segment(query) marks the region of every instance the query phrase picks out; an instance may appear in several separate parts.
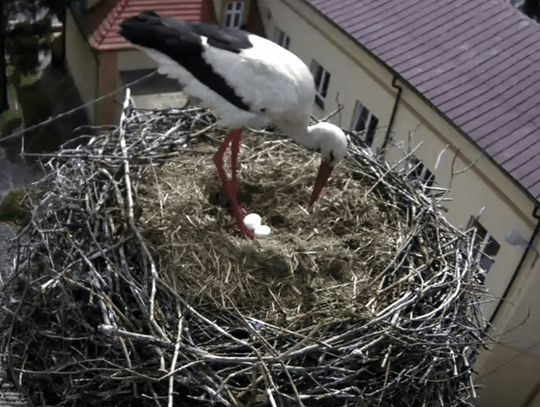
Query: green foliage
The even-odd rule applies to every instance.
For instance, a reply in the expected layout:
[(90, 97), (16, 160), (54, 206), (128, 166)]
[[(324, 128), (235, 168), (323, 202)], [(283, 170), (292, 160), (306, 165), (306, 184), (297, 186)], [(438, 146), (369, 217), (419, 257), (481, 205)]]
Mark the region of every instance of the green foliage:
[[(48, 119), (51, 114), (51, 106), (47, 96), (42, 87), (41, 80), (38, 80), (29, 85), (17, 87), (17, 93), (20, 105), (23, 111), (25, 125), (28, 127), (38, 124)], [(51, 129), (49, 125), (39, 128), (27, 141), (26, 150), (29, 152), (53, 152), (56, 147)]]
[(0, 137), (6, 136), (12, 133), (12, 132), (23, 124), (23, 121), (21, 117), (13, 117), (5, 121), (0, 131), (1, 132), (1, 136)]
[(24, 13), (28, 15), (35, 15), (37, 10), (45, 9), (49, 11), (49, 15), (56, 15), (63, 22), (62, 15), (66, 8), (72, 0), (2, 0), (2, 1), (6, 15), (10, 16), (16, 13)]
[(26, 75), (35, 74), (39, 65), (39, 52), (44, 50), (50, 48), (51, 44), (50, 38), (50, 20), (46, 18), (32, 24), (25, 22), (18, 23), (8, 34), (6, 40), (6, 51), (9, 56), (10, 62), (21, 74)]
[(35, 36), (42, 37), (50, 35), (52, 32), (51, 24), (51, 20), (47, 15), (45, 17), (39, 20), (32, 23), (28, 22), (20, 22), (15, 25), (7, 34), (8, 38)]
[(23, 201), (27, 193), (22, 189), (17, 189), (9, 192), (4, 198), (0, 204), (0, 221), (16, 223), (15, 224), (19, 225), (23, 225), (27, 220), (29, 216), (29, 211)]
[(27, 127), (40, 123), (49, 117), (51, 109), (47, 96), (41, 86), (41, 81), (38, 80), (33, 83), (28, 85), (22, 85), (17, 87), (17, 94), (19, 102), (23, 111), (24, 120)]
[[(22, 110), (18, 102), (16, 89), (11, 81), (14, 70), (13, 66), (7, 66), (7, 72), (9, 77), (8, 84), (8, 98), (10, 106), (10, 109), (3, 112), (0, 116), (0, 131), (4, 136), (10, 133), (16, 126), (17, 122), (23, 125), (24, 123)], [(27, 83), (31, 83), (32, 78), (24, 77), (19, 77), (21, 78), (16, 80)], [(18, 155), (18, 151), (15, 151), (14, 155)], [(7, 148), (5, 144), (3, 148)]]
[[(41, 81), (38, 77), (32, 76), (25, 76), (11, 66), (7, 69), (10, 76), (11, 87), (14, 94), (9, 96), (12, 104), (16, 101), (19, 106), (19, 110), (12, 110), (4, 112), (0, 117), (0, 130), (4, 134), (9, 134), (5, 130), (10, 130), (14, 128), (15, 124), (24, 122), (25, 128), (42, 122), (48, 119), (51, 114), (51, 106), (47, 95), (42, 88)], [(35, 131), (28, 133), (25, 138), (25, 149), (29, 152), (52, 152), (57, 146), (57, 142), (55, 142), (53, 136), (50, 126), (44, 126)], [(20, 140), (16, 140), (12, 143), (10, 142), (4, 146), (8, 157), (16, 158), (20, 152)]]

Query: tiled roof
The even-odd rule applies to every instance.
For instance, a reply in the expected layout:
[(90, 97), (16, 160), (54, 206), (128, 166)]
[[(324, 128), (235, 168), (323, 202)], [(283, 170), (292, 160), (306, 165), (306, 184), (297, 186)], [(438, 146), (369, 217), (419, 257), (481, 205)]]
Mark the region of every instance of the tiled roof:
[(481, 148), (528, 193), (535, 199), (540, 198), (540, 26), (503, 0), (389, 0), (385, 1), (361, 0), (305, 0), (393, 70), (400, 77), (411, 85), (438, 110)]
[(146, 10), (154, 10), (160, 15), (173, 17), (183, 21), (203, 22), (210, 23), (215, 22), (212, 0), (101, 0), (91, 9), (83, 13), (80, 19), (81, 25), (88, 35), (88, 41), (93, 48), (99, 50), (115, 50), (131, 48), (131, 45), (119, 34), (119, 25), (125, 19)]

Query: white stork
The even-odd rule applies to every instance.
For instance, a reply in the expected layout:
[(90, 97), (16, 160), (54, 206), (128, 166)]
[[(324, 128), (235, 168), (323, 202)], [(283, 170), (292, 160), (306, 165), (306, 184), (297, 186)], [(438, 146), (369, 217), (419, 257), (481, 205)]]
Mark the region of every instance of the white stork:
[[(260, 128), (270, 123), (274, 124), (295, 141), (311, 149), (319, 149), (322, 154), (322, 161), (310, 200), (310, 205), (314, 204), (319, 197), (333, 169), (345, 157), (347, 149), (347, 138), (341, 129), (329, 123), (309, 124), (315, 96), (314, 80), (308, 67), (296, 56), (273, 42), (242, 30), (201, 23), (182, 22), (170, 17), (162, 17), (153, 11), (147, 11), (125, 20), (121, 23), (121, 34), (132, 44), (143, 51), (159, 64), (159, 72), (177, 80), (184, 86), (185, 93), (201, 100), (203, 105), (213, 110), (220, 118), (218, 125), (232, 129), (213, 158), (220, 178), (231, 200), (235, 219), (241, 234), (248, 239), (253, 239), (253, 232), (245, 226), (243, 220), (245, 213), (237, 201), (236, 172), (237, 160), (242, 134), (240, 129), (245, 126)], [(223, 157), (230, 144), (232, 170), (230, 180), (223, 167)]]

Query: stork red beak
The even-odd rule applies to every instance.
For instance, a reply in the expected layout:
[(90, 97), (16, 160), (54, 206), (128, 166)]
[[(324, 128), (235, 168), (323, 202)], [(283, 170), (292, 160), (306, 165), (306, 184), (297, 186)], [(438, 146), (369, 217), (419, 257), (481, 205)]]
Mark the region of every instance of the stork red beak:
[(317, 201), (331, 174), (334, 168), (326, 162), (322, 160), (318, 173), (317, 178), (315, 182), (314, 189), (310, 198), (310, 207)]

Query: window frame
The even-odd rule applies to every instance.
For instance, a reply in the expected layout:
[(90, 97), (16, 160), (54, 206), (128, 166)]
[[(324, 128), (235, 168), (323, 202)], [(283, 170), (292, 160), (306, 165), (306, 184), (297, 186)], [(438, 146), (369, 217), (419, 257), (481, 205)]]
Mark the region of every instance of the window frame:
[[(320, 64), (313, 58), (311, 65), (311, 72), (313, 76), (316, 91), (315, 102), (321, 109), (325, 109), (326, 100), (328, 92), (329, 84), (331, 78), (331, 74)], [(319, 71), (321, 71), (320, 80), (317, 84), (317, 78), (319, 75)]]
[[(244, 23), (244, 16), (246, 7), (244, 1), (230, 1), (226, 3), (224, 9), (223, 26), (230, 28), (236, 28), (240, 29)], [(236, 26), (235, 21), (236, 17), (238, 17), (238, 23)], [(229, 25), (227, 21), (229, 17)], [(240, 6), (239, 8), (236, 6)], [(231, 8), (228, 7), (231, 6)]]
[(436, 183), (435, 176), (419, 158), (412, 154), (406, 161), (406, 168), (408, 176), (414, 172), (418, 172), (415, 174), (415, 178), (421, 180), (425, 184), (432, 184), (428, 186), (430, 186)]
[[(482, 284), (485, 280), (485, 276), (491, 271), (496, 260), (496, 258), (501, 248), (500, 244), (487, 229), (487, 228), (480, 223), (477, 217), (471, 216), (469, 223), (468, 228), (474, 227), (476, 230), (473, 251), (474, 260), (483, 271)], [(493, 254), (486, 253), (486, 250), (492, 243), (496, 249)], [(489, 262), (489, 266), (487, 268), (482, 265), (483, 260), (484, 262)]]
[(275, 26), (274, 31), (274, 42), (279, 45), (285, 49), (289, 50), (290, 46), (290, 37), (282, 30), (277, 26)]
[[(364, 104), (357, 100), (356, 103), (354, 112), (351, 123), (350, 130), (357, 133), (364, 132), (364, 140), (367, 145), (372, 146), (379, 121), (377, 117), (371, 112), (367, 108)], [(363, 119), (365, 124), (363, 130), (358, 130), (357, 128), (360, 121), (364, 112), (367, 112), (367, 116), (366, 119)]]
[(446, 189), (440, 187), (435, 175), (424, 163), (424, 162), (414, 155), (412, 153), (407, 159), (405, 163), (405, 169), (408, 177), (421, 181), (422, 189), (425, 194), (435, 198), (443, 197), (446, 193)]

